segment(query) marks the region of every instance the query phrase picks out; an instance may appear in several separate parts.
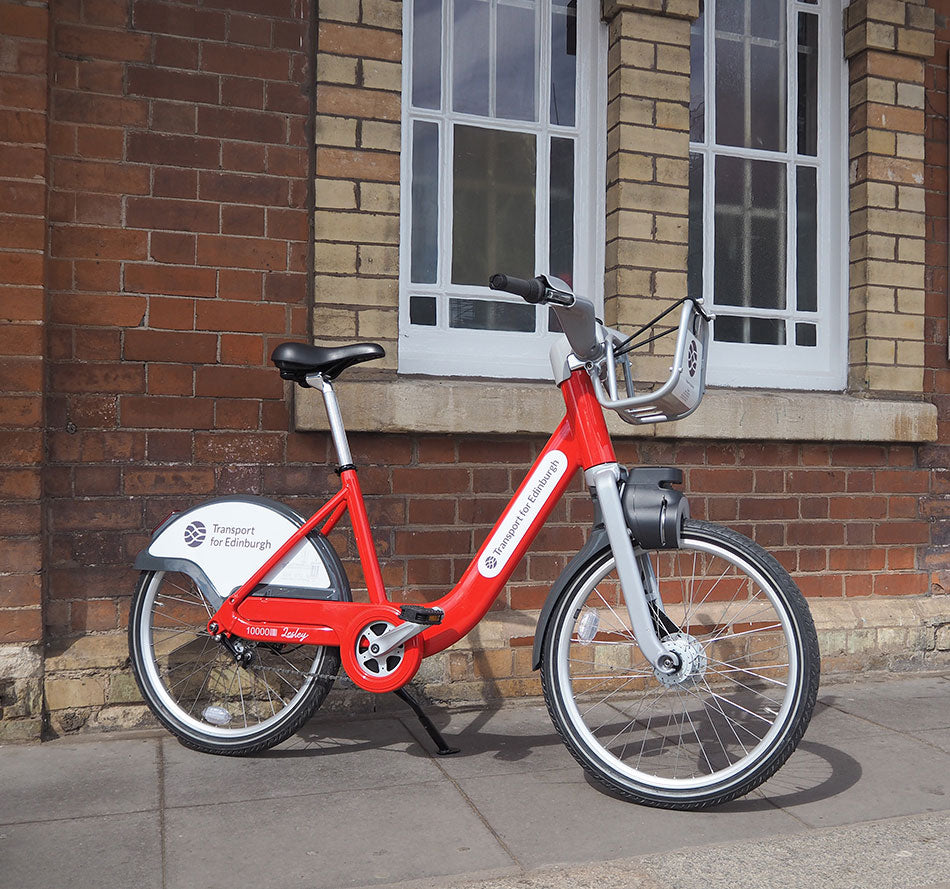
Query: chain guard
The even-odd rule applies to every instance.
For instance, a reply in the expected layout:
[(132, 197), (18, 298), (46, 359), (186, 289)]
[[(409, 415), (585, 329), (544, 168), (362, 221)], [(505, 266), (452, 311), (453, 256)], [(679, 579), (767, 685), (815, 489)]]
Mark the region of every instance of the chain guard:
[(378, 693), (394, 691), (409, 682), (418, 670), (422, 659), (422, 643), (418, 636), (411, 638), (380, 658), (373, 656), (370, 649), (373, 640), (396, 624), (391, 610), (380, 608), (378, 612), (362, 610), (358, 621), (354, 621), (346, 630), (341, 648), (341, 662), (348, 676), (355, 685), (367, 691)]

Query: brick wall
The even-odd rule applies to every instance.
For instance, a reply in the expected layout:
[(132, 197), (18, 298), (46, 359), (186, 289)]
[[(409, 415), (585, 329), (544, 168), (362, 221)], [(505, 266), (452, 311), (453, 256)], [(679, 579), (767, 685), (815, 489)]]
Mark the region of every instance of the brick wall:
[(12, 728), (0, 730), (0, 738), (38, 735), (41, 697), (42, 577), (43, 552), (41, 494), (44, 447), (43, 361), (46, 313), (44, 292), (46, 225), (47, 36), (49, 15), (45, 4), (27, 5), (0, 2), (0, 322), (4, 327), (0, 339), (0, 721)]
[[(311, 154), (312, 8), (292, 0), (208, 0), (204, 3), (56, 1), (48, 32), (43, 6), (6, 4), (0, 46), (0, 110), (26, 144), (0, 143), (4, 163), (4, 198), (2, 310), (21, 352), (0, 359), (5, 372), (0, 517), (4, 527), (0, 633), (0, 678), (4, 733), (13, 719), (36, 730), (40, 681), (34, 658), (15, 679), (3, 654), (38, 651), (41, 566), (45, 566), (45, 697), (52, 731), (129, 725), (146, 718), (125, 666), (125, 622), (135, 575), (129, 564), (168, 511), (218, 493), (247, 492), (271, 495), (307, 512), (336, 484), (326, 435), (290, 432), (289, 392), (266, 359), (275, 342), (307, 338), (310, 308), (317, 340), (372, 338), (387, 342), (393, 369), (398, 271), (398, 100), (401, 4), (387, 0), (321, 2), (315, 157)], [(774, 551), (813, 600), (829, 669), (933, 663), (950, 644), (947, 609), (926, 594), (947, 591), (950, 480), (946, 446), (684, 442), (661, 439), (618, 444), (621, 461), (684, 465), (693, 514), (729, 523)], [(384, 577), (395, 598), (430, 599), (456, 580), (542, 445), (540, 438), (363, 434), (350, 438), (374, 523)], [(551, 584), (585, 536), (591, 505), (578, 479), (484, 624), (457, 647), (423, 666), (422, 681), (434, 695), (458, 698), (538, 692), (528, 655), (536, 614)], [(928, 238), (936, 245), (927, 256), (926, 391), (933, 392), (945, 421), (950, 389), (946, 356), (946, 54), (950, 0), (937, 4), (938, 54), (927, 67)], [(22, 388), (42, 364), (46, 320), (46, 455), (44, 464), (41, 385)], [(344, 526), (335, 539), (359, 586), (353, 542)], [(46, 33), (50, 34), (48, 134), (35, 133), (46, 105)], [(48, 201), (47, 312), (43, 300), (44, 209)], [(45, 465), (45, 512), (40, 510), (39, 471)]]
[[(210, 0), (201, 4), (136, 0), (130, 3), (61, 1), (54, 4), (50, 90), (49, 463), (47, 473), (49, 538), (47, 624), (53, 640), (123, 628), (135, 577), (129, 566), (154, 526), (175, 506), (217, 493), (270, 490), (271, 473), (287, 459), (289, 421), (284, 386), (268, 360), (272, 347), (283, 339), (307, 339), (311, 246), (311, 7), (300, 0)], [(105, 676), (81, 687), (83, 704), (123, 703), (129, 689)], [(66, 669), (48, 679), (48, 686), (77, 678)]]

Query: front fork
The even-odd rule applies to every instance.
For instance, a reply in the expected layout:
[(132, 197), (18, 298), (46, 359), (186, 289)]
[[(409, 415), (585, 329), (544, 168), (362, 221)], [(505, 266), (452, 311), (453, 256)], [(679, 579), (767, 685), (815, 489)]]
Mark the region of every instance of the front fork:
[[(655, 580), (651, 569), (647, 579), (654, 579), (649, 595), (643, 584), (640, 569), (621, 501), (619, 485), (620, 469), (616, 462), (593, 467), (585, 473), (585, 481), (595, 492), (614, 559), (632, 629), (642, 653), (660, 673), (673, 674), (681, 664), (679, 656), (665, 647), (658, 636), (650, 600), (657, 597)], [(662, 603), (655, 602), (654, 606), (662, 611)]]

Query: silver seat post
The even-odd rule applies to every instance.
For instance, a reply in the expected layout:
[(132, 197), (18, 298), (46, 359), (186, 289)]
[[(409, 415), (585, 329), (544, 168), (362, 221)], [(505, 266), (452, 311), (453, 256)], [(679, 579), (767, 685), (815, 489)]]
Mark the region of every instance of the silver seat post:
[(307, 381), (311, 386), (318, 385), (321, 389), (330, 426), (331, 433), (338, 458), (340, 468), (352, 467), (352, 461), (345, 430), (337, 398), (331, 382), (322, 373), (307, 375)]

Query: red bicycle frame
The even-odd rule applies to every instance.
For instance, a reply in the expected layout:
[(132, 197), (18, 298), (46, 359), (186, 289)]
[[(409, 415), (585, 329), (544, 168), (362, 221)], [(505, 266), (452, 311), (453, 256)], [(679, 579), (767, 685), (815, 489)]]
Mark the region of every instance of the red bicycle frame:
[[(250, 639), (291, 640), (307, 644), (341, 646), (350, 638), (351, 629), (382, 618), (398, 625), (400, 606), (388, 600), (356, 471), (345, 468), (341, 473), (341, 490), (279, 547), (244, 584), (226, 599), (209, 623), (209, 629)], [(617, 462), (602, 412), (587, 373), (579, 368), (560, 386), (566, 406), (565, 415), (456, 586), (444, 596), (425, 605), (445, 612), (441, 622), (419, 633), (422, 657), (440, 652), (466, 635), (487, 613), (578, 469)], [(369, 595), (369, 603), (291, 599), (251, 595), (262, 579), (315, 528), (327, 535), (348, 510)]]

